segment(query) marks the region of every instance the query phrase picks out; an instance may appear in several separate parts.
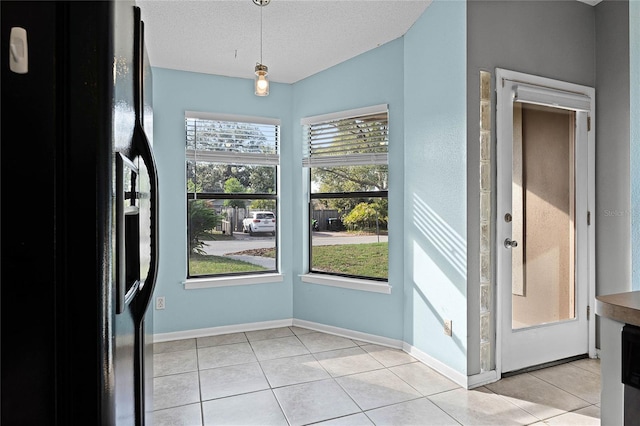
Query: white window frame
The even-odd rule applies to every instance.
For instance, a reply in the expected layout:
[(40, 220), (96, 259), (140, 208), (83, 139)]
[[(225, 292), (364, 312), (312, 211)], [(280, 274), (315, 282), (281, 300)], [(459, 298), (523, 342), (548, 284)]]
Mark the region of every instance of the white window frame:
[[(189, 254), (187, 251), (187, 263), (185, 273), (186, 278), (182, 283), (186, 290), (245, 285), (249, 285), (275, 283), (284, 281), (284, 277), (280, 270), (280, 256), (276, 255), (276, 271), (270, 271), (262, 273), (256, 273), (203, 276), (197, 277), (188, 277), (188, 268)], [(185, 119), (192, 119), (214, 121), (234, 122), (252, 124), (281, 126), (281, 120), (276, 118), (215, 113), (196, 111), (185, 111)], [(272, 165), (276, 167), (276, 221), (276, 229), (279, 230), (280, 206), (280, 158), (279, 154), (282, 131), (280, 127), (277, 141), (278, 145), (276, 154), (242, 153), (243, 161), (247, 160), (254, 165)], [(213, 162), (224, 162), (239, 158), (237, 154), (223, 152), (207, 155), (201, 152), (197, 154), (197, 158)], [(194, 156), (193, 150), (185, 150), (185, 166), (190, 157)], [(280, 251), (278, 243), (280, 237), (276, 236), (276, 251)], [(188, 233), (185, 243), (188, 252)], [(186, 208), (186, 196), (185, 198), (185, 212)]]
[[(378, 105), (325, 114), (302, 118), (301, 123), (303, 130), (303, 138), (304, 150), (302, 164), (306, 171), (306, 180), (310, 183), (311, 167), (326, 166), (369, 165), (383, 164), (388, 166), (388, 134), (386, 153), (354, 154), (339, 156), (322, 156), (314, 157), (309, 144), (308, 126), (338, 120), (342, 120), (383, 113), (387, 115), (387, 124), (389, 120), (389, 112), (387, 103)], [(310, 255), (312, 239), (310, 227), (306, 226), (307, 251), (305, 258), (305, 269), (307, 273), (300, 275), (301, 281), (307, 283), (387, 294), (391, 293), (392, 287), (389, 283), (389, 277), (384, 281), (362, 277), (352, 277), (340, 275), (311, 272), (311, 262)], [(303, 221), (307, 225), (309, 221), (312, 189), (309, 183), (307, 190), (307, 207)]]

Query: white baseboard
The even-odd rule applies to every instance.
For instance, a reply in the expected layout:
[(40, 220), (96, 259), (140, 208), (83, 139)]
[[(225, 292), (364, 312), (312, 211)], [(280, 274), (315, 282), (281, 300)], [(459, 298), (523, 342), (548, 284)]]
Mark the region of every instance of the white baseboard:
[(493, 370), (481, 373), (480, 373), (467, 377), (467, 389), (472, 389), (488, 384), (493, 383), (500, 380), (500, 376), (496, 370)]
[(154, 334), (154, 343), (193, 338), (206, 337), (225, 334), (250, 331), (284, 327), (292, 326), (293, 324), (292, 319), (283, 319), (281, 320), (276, 320), (259, 322), (207, 328), (165, 333)]
[(193, 338), (205, 337), (226, 334), (292, 326), (296, 326), (360, 341), (403, 350), (428, 366), (464, 388), (470, 389), (497, 381), (499, 377), (495, 370), (471, 376), (467, 376), (416, 348), (400, 340), (356, 331), (352, 330), (299, 319), (283, 319), (268, 321), (233, 325), (164, 333), (154, 334), (154, 343)]
[(467, 388), (467, 376), (456, 370), (446, 365), (440, 361), (427, 354), (415, 347), (405, 342), (402, 349), (406, 352), (422, 362), (426, 365), (453, 381), (462, 387)]
[(343, 337), (347, 338), (394, 348), (399, 349), (403, 349), (403, 341), (398, 340), (351, 330), (303, 320), (293, 319), (293, 325)]
[(499, 379), (497, 372), (494, 370), (470, 376), (468, 376), (450, 367), (433, 357), (427, 354), (415, 347), (404, 342), (403, 350), (416, 358), (429, 367), (453, 381), (465, 389), (472, 389), (487, 384), (495, 382)]

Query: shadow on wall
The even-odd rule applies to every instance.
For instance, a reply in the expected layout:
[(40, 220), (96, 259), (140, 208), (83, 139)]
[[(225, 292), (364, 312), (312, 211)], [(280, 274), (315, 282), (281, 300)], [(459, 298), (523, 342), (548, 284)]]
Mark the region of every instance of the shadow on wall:
[(466, 261), (467, 257), (466, 246), (466, 240), (461, 236), (440, 216), (430, 207), (417, 194), (413, 194), (413, 213), (414, 211), (413, 223), (417, 230), (419, 230), (424, 240), (426, 248), (425, 252), (432, 259), (463, 294), (466, 286)]
[[(413, 194), (413, 216), (412, 223), (415, 228), (412, 252), (411, 279), (413, 283), (410, 296), (407, 292), (408, 299), (406, 318), (410, 318), (405, 341), (415, 345), (414, 336), (434, 336), (435, 330), (443, 330), (445, 318), (460, 317), (459, 310), (463, 309), (466, 313), (466, 240), (459, 234), (418, 195)], [(432, 354), (439, 351), (429, 345), (442, 343), (439, 339), (422, 340), (421, 349)], [(461, 341), (458, 334), (454, 332), (452, 338), (463, 359), (466, 353), (465, 342)], [(431, 315), (424, 315), (413, 310), (425, 308)], [(441, 326), (436, 329), (435, 320)], [(414, 296), (419, 296), (420, 300), (414, 300)], [(427, 323), (429, 316), (433, 319)]]
[[(436, 318), (442, 327), (440, 329), (444, 329), (444, 319), (433, 306), (417, 284), (413, 286), (414, 293), (417, 293), (421, 298), (425, 305), (432, 313), (434, 318)], [(456, 333), (453, 333), (452, 338), (459, 350), (462, 355), (466, 355), (466, 348), (465, 346)]]

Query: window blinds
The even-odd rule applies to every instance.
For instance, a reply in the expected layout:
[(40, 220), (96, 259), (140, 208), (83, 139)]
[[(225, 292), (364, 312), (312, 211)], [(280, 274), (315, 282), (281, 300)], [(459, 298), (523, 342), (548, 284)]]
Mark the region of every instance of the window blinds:
[(305, 137), (303, 163), (303, 167), (319, 167), (388, 164), (388, 108), (385, 104), (376, 106), (301, 119)]
[(201, 113), (186, 114), (185, 122), (186, 140), (186, 158), (193, 161), (228, 164), (279, 165), (279, 148), (278, 144), (280, 129), (279, 120), (245, 117), (219, 116)]

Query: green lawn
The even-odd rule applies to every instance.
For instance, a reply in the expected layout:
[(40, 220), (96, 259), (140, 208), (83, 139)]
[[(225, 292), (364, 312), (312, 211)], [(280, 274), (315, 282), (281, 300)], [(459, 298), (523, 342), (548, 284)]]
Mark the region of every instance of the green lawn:
[[(313, 269), (317, 271), (378, 278), (388, 278), (388, 242), (380, 243), (318, 246), (313, 247), (312, 255)], [(191, 255), (189, 270), (191, 276), (214, 274), (263, 271), (267, 269), (260, 266), (222, 256), (204, 255)], [(275, 249), (258, 249), (244, 254), (251, 254), (275, 258)]]
[(378, 278), (388, 278), (388, 242), (381, 243), (336, 245), (324, 246), (314, 246), (312, 252), (312, 261), (313, 269), (319, 271)]
[(267, 269), (260, 266), (245, 262), (222, 256), (206, 255), (196, 255), (192, 254), (189, 263), (189, 272), (190, 276), (217, 274), (261, 271)]

